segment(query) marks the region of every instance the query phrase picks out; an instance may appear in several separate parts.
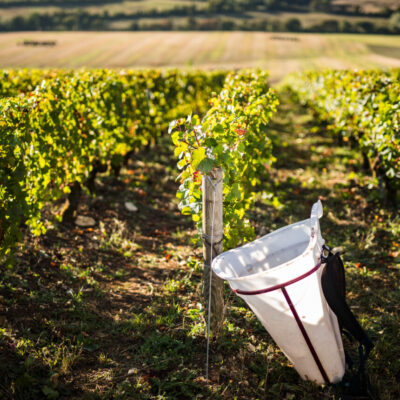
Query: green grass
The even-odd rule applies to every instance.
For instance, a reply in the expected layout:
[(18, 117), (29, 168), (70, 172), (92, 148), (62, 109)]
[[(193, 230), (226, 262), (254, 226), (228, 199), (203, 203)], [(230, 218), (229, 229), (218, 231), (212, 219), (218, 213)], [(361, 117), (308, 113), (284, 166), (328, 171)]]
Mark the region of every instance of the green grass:
[[(206, 339), (205, 334), (205, 314), (201, 296), (202, 261), (201, 252), (190, 221), (179, 213), (175, 196), (177, 174), (168, 141), (158, 147), (137, 155), (123, 171), (119, 179), (103, 176), (97, 180), (97, 198), (83, 197), (79, 212), (94, 217), (98, 223), (95, 227), (83, 230), (73, 226), (59, 225), (39, 239), (27, 235), (17, 255), (14, 269), (0, 269), (0, 392), (4, 399), (235, 399), (338, 399), (337, 388), (321, 388), (302, 380), (243, 301), (226, 288), (227, 311), (222, 336), (211, 341), (210, 382), (204, 380)], [(382, 400), (394, 400), (400, 398), (399, 371), (399, 313), (400, 221), (397, 213), (383, 206), (377, 182), (362, 170), (362, 161), (357, 149), (340, 146), (327, 133), (324, 125), (314, 120), (308, 110), (292, 102), (287, 94), (283, 93), (281, 108), (268, 132), (273, 137), (276, 166), (266, 173), (257, 205), (250, 215), (258, 235), (263, 235), (282, 226), (308, 217), (311, 206), (319, 196), (324, 204), (324, 215), (321, 221), (323, 236), (332, 247), (342, 247), (346, 268), (349, 303), (376, 344), (368, 365), (370, 377)], [(139, 213), (129, 213), (123, 206), (124, 201), (132, 201), (139, 207)], [(346, 346), (355, 354), (355, 344), (346, 342)]]

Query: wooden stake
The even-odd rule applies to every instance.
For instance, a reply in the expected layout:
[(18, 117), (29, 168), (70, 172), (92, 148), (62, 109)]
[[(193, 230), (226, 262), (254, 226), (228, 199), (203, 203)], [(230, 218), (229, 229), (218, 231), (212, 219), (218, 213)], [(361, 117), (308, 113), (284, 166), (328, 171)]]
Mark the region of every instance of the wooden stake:
[[(205, 264), (203, 279), (203, 293), (205, 302), (208, 306), (209, 298), (210, 274), (212, 259), (222, 252), (223, 248), (222, 238), (223, 240), (223, 208), (222, 203), (223, 197), (222, 193), (223, 185), (222, 181), (223, 177), (223, 173), (222, 169), (215, 169), (208, 176), (203, 176), (202, 184), (203, 198), (203, 252)], [(223, 281), (212, 272), (211, 293), (211, 307), (210, 330), (214, 337), (219, 335), (224, 321), (224, 308)], [(213, 243), (213, 247), (211, 252), (211, 243)]]

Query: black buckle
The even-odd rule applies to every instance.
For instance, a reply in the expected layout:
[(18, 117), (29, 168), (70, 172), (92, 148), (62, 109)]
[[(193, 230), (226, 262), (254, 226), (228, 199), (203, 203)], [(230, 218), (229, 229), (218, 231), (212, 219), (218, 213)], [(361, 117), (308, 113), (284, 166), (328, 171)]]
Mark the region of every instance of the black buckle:
[(329, 246), (325, 244), (322, 247), (321, 257), (321, 261), (324, 263), (326, 263), (331, 252), (331, 250)]

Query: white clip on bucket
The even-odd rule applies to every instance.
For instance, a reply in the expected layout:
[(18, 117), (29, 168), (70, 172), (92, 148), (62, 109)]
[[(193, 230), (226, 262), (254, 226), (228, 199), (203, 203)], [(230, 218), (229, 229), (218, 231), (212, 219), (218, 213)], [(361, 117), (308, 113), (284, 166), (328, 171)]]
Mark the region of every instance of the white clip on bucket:
[(233, 291), (243, 298), (302, 377), (320, 384), (340, 382), (345, 372), (345, 360), (343, 346), (337, 319), (325, 299), (321, 285), (321, 256), (324, 240), (321, 235), (319, 221), (323, 214), (322, 203), (319, 201), (313, 205), (310, 218), (284, 227), (243, 246), (223, 253), (213, 260), (212, 268), (219, 277), (228, 281)]

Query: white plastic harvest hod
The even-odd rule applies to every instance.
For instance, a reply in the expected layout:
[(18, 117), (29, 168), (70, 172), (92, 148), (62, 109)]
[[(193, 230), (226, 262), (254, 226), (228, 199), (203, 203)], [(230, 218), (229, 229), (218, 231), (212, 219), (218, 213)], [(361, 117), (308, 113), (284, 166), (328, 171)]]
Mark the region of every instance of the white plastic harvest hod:
[[(322, 203), (319, 201), (313, 205), (310, 218), (284, 227), (239, 248), (222, 253), (213, 260), (212, 268), (219, 277), (228, 281), (232, 289), (245, 300), (280, 348), (292, 363), (303, 379), (308, 379), (318, 384), (340, 382), (345, 372), (345, 360), (342, 341), (336, 316), (326, 302), (321, 285), (321, 256), (324, 240), (321, 235), (319, 221), (323, 214)], [(260, 290), (261, 294), (243, 294), (243, 292), (254, 292)]]

